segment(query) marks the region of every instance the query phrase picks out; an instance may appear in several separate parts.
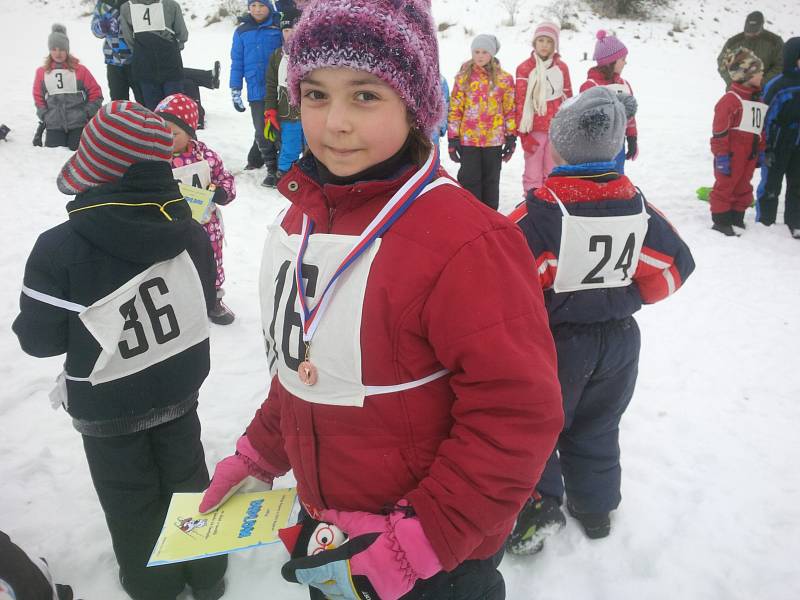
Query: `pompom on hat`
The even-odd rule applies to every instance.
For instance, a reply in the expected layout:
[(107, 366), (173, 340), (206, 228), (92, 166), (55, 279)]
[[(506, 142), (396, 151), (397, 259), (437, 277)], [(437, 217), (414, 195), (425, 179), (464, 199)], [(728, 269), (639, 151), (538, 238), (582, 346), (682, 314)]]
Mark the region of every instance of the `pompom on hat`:
[(596, 43), (593, 58), (596, 62), (598, 66), (602, 66), (614, 63), (619, 59), (628, 55), (628, 49), (616, 36), (608, 34), (605, 30), (599, 30), (596, 35)]
[(344, 67), (372, 74), (394, 89), (412, 115), (414, 124), (425, 136), (429, 136), (442, 119), (445, 104), (441, 92), (436, 33), (429, 0), (328, 0), (309, 3), (297, 24), (294, 36), (286, 49), (288, 53), (288, 86), (292, 103), (300, 106), (300, 81), (315, 69)]
[(78, 149), (63, 167), (57, 179), (57, 187), (64, 194), (75, 195), (101, 185), (119, 180), (132, 164), (145, 161), (170, 161), (172, 154), (173, 136), (165, 121), (159, 116), (137, 103), (128, 101), (113, 101), (101, 107), (84, 128)]
[(195, 140), (196, 138), (196, 131), (199, 120), (199, 111), (197, 105), (194, 100), (182, 93), (178, 93), (166, 97), (156, 106), (155, 113), (160, 116), (166, 121), (172, 122), (179, 127)]
[(69, 43), (69, 39), (66, 32), (66, 26), (57, 23), (52, 25), (52, 30), (48, 37), (48, 50), (51, 51), (56, 48), (64, 50), (68, 53), (70, 48)]
[(739, 83), (745, 83), (759, 72), (764, 71), (764, 65), (757, 55), (747, 48), (739, 47), (727, 53), (724, 59), (724, 64), (729, 75), (732, 81)]

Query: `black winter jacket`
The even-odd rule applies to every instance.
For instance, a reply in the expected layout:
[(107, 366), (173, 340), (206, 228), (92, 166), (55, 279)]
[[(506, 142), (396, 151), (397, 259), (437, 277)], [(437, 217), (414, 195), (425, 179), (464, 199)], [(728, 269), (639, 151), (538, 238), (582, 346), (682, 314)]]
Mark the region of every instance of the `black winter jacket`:
[[(67, 205), (69, 220), (40, 235), (26, 263), (24, 286), (36, 292), (84, 306), (92, 305), (156, 263), (174, 258), (186, 250), (194, 263), (202, 284), (207, 309), (215, 302), (215, 268), (210, 243), (202, 227), (192, 219), (186, 202), (169, 202), (181, 197), (168, 162), (143, 162), (132, 165), (118, 182), (101, 186), (79, 195)], [(198, 391), (210, 369), (208, 338), (188, 349), (143, 370), (113, 381), (93, 385), (89, 382), (67, 381), (67, 409), (76, 428), (83, 434), (103, 437), (136, 432), (173, 420), (194, 408)], [(20, 298), (20, 313), (12, 325), (24, 352), (40, 358), (66, 353), (65, 373), (71, 377), (88, 378), (102, 349), (75, 312), (46, 303), (23, 293)]]

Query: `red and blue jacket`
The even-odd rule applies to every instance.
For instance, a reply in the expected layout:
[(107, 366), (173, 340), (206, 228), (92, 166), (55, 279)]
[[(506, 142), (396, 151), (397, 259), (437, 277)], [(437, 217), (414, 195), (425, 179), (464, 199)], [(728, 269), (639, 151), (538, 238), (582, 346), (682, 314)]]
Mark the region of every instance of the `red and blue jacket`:
[[(539, 281), (543, 289), (551, 327), (566, 323), (588, 324), (623, 319), (638, 311), (643, 304), (651, 304), (664, 299), (680, 288), (695, 266), (690, 250), (664, 216), (644, 199), (642, 194), (627, 177), (614, 172), (614, 162), (563, 166), (555, 168), (543, 186), (528, 196), (526, 202), (513, 211), (509, 217), (521, 228), (534, 255)], [(587, 217), (622, 216), (641, 213), (643, 202), (649, 218), (648, 228), (632, 283), (626, 287), (582, 290), (575, 292), (556, 293), (552, 288), (557, 273), (562, 230), (562, 213), (550, 190), (556, 194), (571, 215)]]

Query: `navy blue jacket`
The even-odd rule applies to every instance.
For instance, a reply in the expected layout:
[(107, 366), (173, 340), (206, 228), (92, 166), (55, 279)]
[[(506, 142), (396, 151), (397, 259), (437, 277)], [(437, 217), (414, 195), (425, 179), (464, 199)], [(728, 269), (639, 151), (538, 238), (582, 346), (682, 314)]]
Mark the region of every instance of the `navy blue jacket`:
[(630, 286), (557, 293), (552, 288), (557, 271), (562, 228), (562, 212), (548, 188), (556, 193), (572, 215), (597, 217), (632, 215), (642, 211), (642, 193), (626, 178), (613, 171), (613, 163), (594, 163), (590, 165), (576, 165), (556, 168), (541, 187), (528, 196), (526, 203), (517, 208), (510, 216), (521, 228), (535, 257), (540, 282), (543, 289), (551, 327), (565, 323), (587, 324), (623, 319), (638, 311), (642, 304), (650, 304), (666, 298), (677, 290), (694, 269), (694, 262), (688, 247), (663, 215), (645, 201), (645, 208), (650, 218), (639, 261)]
[(263, 101), (266, 95), (266, 72), (270, 56), (278, 48), (282, 46), (282, 36), (279, 26), (279, 15), (269, 3), (270, 12), (268, 17), (258, 24), (249, 14), (240, 18), (240, 24), (234, 32), (231, 51), (230, 89), (242, 89), (244, 80), (247, 85), (247, 98), (248, 102)]
[(800, 55), (800, 37), (795, 37), (786, 42), (783, 49), (784, 67), (783, 73), (772, 79), (765, 88), (762, 95), (762, 101), (769, 105), (765, 123), (767, 150), (773, 150), (779, 146), (788, 145), (800, 146), (800, 68), (796, 65)]

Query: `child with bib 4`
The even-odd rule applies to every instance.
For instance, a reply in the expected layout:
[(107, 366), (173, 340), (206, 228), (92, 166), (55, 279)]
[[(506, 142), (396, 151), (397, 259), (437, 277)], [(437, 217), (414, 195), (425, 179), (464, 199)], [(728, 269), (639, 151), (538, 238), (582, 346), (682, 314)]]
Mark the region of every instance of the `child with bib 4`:
[(198, 122), (198, 107), (192, 99), (182, 93), (166, 97), (156, 108), (156, 113), (165, 120), (173, 135), (173, 152), (171, 164), (175, 178), (182, 183), (214, 192), (208, 208), (198, 220), (203, 226), (213, 247), (217, 273), (215, 282), (216, 302), (207, 315), (214, 324), (227, 325), (234, 321), (235, 315), (223, 302), (225, 274), (223, 266), (223, 249), (224, 233), (219, 206), (227, 205), (235, 199), (236, 191), (233, 175), (226, 169), (219, 155), (203, 143), (196, 139), (196, 130)]
[(690, 251), (667, 220), (646, 201), (641, 191), (614, 169), (614, 162), (635, 109), (635, 99), (597, 86), (564, 103), (551, 123), (550, 138), (558, 165), (538, 191), (528, 195), (527, 202), (512, 214), (527, 238), (536, 259), (538, 278), (543, 290), (556, 346), (565, 420), (564, 429), (530, 500), (522, 511), (507, 547), (515, 554), (530, 554), (540, 551), (545, 537), (566, 524), (560, 508), (565, 490), (568, 510), (579, 522), (590, 539), (608, 536), (611, 525), (609, 514), (621, 501), (619, 422), (633, 395), (637, 374), (641, 334), (632, 315), (644, 305), (663, 300), (679, 289), (695, 267)]
[(196, 600), (215, 600), (223, 594), (227, 557), (216, 557), (194, 562), (148, 568), (146, 564), (162, 528), (173, 492), (197, 492), (209, 485), (197, 412), (198, 392), (210, 369), (207, 311), (214, 303), (214, 264), (207, 236), (195, 221), (174, 180), (169, 163), (173, 138), (164, 120), (135, 102), (115, 101), (103, 106), (87, 125), (77, 152), (63, 167), (56, 181), (60, 192), (76, 197), (66, 205), (69, 220), (40, 234), (26, 264), (19, 314), (12, 326), (23, 350), (34, 357), (66, 355), (64, 368), (50, 397), (54, 408), (65, 408), (82, 438), (89, 469), (110, 532), (122, 587), (134, 600), (175, 600), (188, 583)]
[(429, 139), (443, 112), (435, 26), (426, 0), (333, 0), (308, 4), (288, 48), (290, 94), (298, 105), (310, 150), (279, 182), (279, 190), (292, 204), (270, 229), (261, 268), (262, 325), (273, 376), (268, 396), (236, 445), (236, 453), (220, 462), (199, 509), (206, 512), (220, 505), (251, 475), (271, 485), (274, 478), (292, 470), (307, 518), (337, 525), (350, 539), (342, 547), (291, 559), (281, 570), (287, 580), (312, 586), (312, 597), (395, 600), (410, 592), (432, 599), (505, 599), (505, 585), (497, 567), (518, 510), (531, 493), (562, 424), (554, 351), (538, 282), (528, 276), (534, 266), (521, 232), (507, 219), (475, 200), (441, 169)]
[(539, 188), (554, 166), (550, 148), (548, 133), (551, 120), (564, 100), (572, 96), (571, 80), (567, 65), (562, 61), (559, 52), (559, 39), (560, 29), (555, 23), (543, 22), (535, 29), (531, 56), (518, 66), (516, 72), (516, 113), (518, 133), (524, 153), (525, 165), (522, 178), (524, 192)]
[(763, 129), (769, 106), (759, 101), (763, 74), (763, 63), (750, 49), (738, 48), (726, 56), (724, 63), (732, 80), (731, 87), (715, 105), (710, 145), (714, 158), (714, 170), (715, 182), (709, 197), (713, 229), (727, 236), (741, 235), (745, 228), (744, 217), (746, 209), (753, 203), (753, 187), (751, 182), (756, 166), (763, 164), (766, 145)]
[[(59, 24), (54, 24), (48, 39), (49, 54), (45, 60), (45, 64), (37, 69), (33, 86), (33, 96), (38, 118), (46, 130), (45, 147), (67, 147), (72, 151), (77, 150), (83, 128), (91, 117), (96, 113), (103, 101), (101, 89), (88, 69), (74, 56), (69, 53), (69, 39), (66, 34), (66, 28)], [(34, 145), (42, 146), (40, 131), (34, 141)]]

